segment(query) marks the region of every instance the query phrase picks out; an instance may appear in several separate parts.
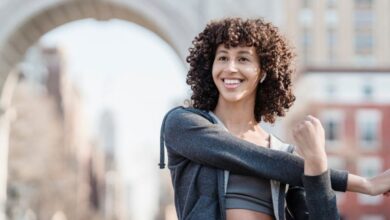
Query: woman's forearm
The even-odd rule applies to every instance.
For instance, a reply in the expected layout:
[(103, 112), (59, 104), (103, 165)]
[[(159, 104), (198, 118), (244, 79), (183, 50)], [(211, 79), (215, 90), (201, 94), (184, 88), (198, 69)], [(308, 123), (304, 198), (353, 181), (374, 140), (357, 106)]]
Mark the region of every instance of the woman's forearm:
[(356, 192), (360, 193), (367, 194), (371, 195), (371, 192), (369, 192), (369, 183), (367, 179), (363, 177), (352, 174), (348, 174), (348, 180), (347, 187), (347, 191)]
[(372, 178), (366, 178), (359, 176), (351, 174), (348, 175), (347, 191), (349, 191), (361, 193), (375, 196), (376, 195), (380, 195), (380, 194), (388, 192), (390, 189), (390, 169)]

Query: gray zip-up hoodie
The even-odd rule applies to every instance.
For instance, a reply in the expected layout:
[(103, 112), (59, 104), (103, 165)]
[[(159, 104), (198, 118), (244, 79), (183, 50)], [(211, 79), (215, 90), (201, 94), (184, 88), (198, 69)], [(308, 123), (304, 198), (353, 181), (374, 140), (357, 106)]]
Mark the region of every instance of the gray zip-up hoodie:
[(279, 185), (277, 208), (275, 212), (277, 220), (285, 220), (284, 203), (285, 185), (304, 186), (307, 194), (307, 204), (311, 219), (338, 219), (335, 196), (330, 187), (330, 178), (334, 190), (345, 191), (347, 182), (347, 172), (334, 170), (315, 177), (308, 177), (303, 175), (303, 160), (298, 157), (287, 152), (260, 147), (254, 144), (235, 137), (222, 128), (208, 112), (192, 108), (177, 107), (168, 112), (163, 121), (160, 140), (161, 148), (160, 167), (164, 168), (164, 143), (168, 153), (168, 166), (170, 170), (175, 196), (175, 205), (179, 220), (225, 220), (224, 187), (225, 181), (224, 170), (228, 170), (239, 174), (263, 177), (276, 181), (273, 187), (275, 190)]
[[(285, 196), (285, 193), (288, 188), (288, 184), (282, 184), (281, 185), (279, 181), (271, 180), (270, 180), (272, 200), (272, 204), (276, 220), (284, 219)], [(277, 138), (271, 134), (270, 137), (270, 149), (272, 149), (286, 152), (293, 153), (294, 149), (294, 147), (288, 144), (282, 142)], [(227, 186), (230, 173), (228, 170), (225, 170), (224, 175), (224, 182), (225, 196), (226, 194)], [(226, 127), (224, 125), (214, 113), (210, 112), (208, 112), (213, 118), (217, 124), (221, 125), (226, 131), (228, 131)]]

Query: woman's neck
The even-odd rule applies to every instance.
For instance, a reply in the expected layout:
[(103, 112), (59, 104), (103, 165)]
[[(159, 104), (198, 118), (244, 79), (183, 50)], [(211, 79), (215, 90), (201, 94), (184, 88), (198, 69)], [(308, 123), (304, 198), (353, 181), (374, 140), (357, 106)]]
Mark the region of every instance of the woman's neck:
[(230, 132), (236, 134), (241, 134), (246, 132), (249, 130), (256, 130), (258, 123), (255, 119), (254, 112), (254, 102), (246, 101), (248, 102), (239, 102), (237, 103), (227, 102), (220, 98), (216, 107), (213, 112), (214, 112)]

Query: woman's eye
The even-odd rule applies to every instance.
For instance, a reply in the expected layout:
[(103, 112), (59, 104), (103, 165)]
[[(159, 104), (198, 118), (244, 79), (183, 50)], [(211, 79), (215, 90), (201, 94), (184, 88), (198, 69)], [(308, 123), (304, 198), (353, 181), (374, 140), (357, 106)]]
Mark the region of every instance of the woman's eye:
[(217, 59), (220, 61), (227, 61), (228, 59), (228, 58), (224, 56), (221, 56)]
[(226, 61), (227, 59), (228, 58), (224, 56), (220, 56), (219, 58), (218, 56), (218, 60), (222, 61)]
[(241, 62), (245, 62), (249, 61), (249, 59), (245, 57), (240, 57), (239, 60)]

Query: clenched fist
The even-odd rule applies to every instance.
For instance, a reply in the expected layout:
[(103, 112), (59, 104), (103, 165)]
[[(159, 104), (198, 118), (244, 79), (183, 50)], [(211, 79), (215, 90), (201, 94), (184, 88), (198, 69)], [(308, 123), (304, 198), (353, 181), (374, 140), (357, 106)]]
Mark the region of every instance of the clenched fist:
[(305, 164), (304, 171), (305, 169), (305, 175), (319, 175), (327, 170), (327, 158), (325, 150), (325, 133), (320, 121), (316, 118), (312, 116), (307, 115), (304, 120), (296, 125), (293, 130), (293, 137), (297, 146), (297, 152), (304, 158)]

